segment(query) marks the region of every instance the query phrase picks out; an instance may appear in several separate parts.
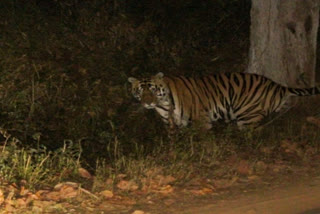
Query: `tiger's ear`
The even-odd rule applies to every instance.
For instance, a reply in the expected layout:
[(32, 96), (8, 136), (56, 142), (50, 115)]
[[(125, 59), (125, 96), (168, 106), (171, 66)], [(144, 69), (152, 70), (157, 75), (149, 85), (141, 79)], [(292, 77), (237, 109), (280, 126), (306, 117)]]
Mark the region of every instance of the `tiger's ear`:
[(128, 80), (130, 83), (133, 83), (137, 81), (137, 79), (133, 77), (129, 77)]
[(162, 72), (160, 72), (156, 74), (155, 77), (155, 78), (159, 79), (162, 79), (164, 75)]

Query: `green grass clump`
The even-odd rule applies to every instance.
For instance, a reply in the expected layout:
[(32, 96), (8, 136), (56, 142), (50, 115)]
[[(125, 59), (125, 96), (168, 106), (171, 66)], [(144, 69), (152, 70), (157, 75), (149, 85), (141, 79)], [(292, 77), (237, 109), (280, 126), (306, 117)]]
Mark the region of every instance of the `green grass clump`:
[(73, 179), (77, 177), (78, 170), (80, 166), (79, 160), (82, 152), (66, 142), (65, 146), (54, 151), (48, 151), (44, 146), (37, 149), (20, 148), (16, 145), (10, 145), (2, 148), (0, 159), (0, 175), (1, 181), (17, 183), (23, 182), (25, 186), (31, 189), (47, 187), (69, 179)]

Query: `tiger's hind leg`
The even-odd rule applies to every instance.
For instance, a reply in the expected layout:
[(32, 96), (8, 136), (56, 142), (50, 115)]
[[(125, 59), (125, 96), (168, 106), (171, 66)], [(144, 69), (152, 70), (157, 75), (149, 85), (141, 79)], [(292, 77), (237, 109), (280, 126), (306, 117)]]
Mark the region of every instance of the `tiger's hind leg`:
[(288, 108), (284, 108), (279, 111), (280, 112), (275, 112), (268, 116), (262, 124), (261, 122), (261, 128), (262, 126), (264, 127), (270, 124), (281, 117), (292, 108), (292, 106)]
[(250, 129), (254, 130), (260, 127), (260, 122), (265, 118), (265, 114), (262, 112), (258, 112), (260, 113), (254, 113), (244, 116), (246, 117), (238, 118), (236, 123), (240, 131), (241, 130)]
[(281, 117), (297, 104), (297, 99), (292, 98), (288, 98), (283, 100), (282, 104), (279, 105), (273, 112), (269, 113), (267, 117), (265, 118), (261, 124), (261, 127), (264, 127), (270, 124), (276, 120)]
[(274, 112), (283, 114), (287, 112), (289, 110), (296, 105), (297, 105), (297, 99), (292, 98), (294, 97), (290, 97), (285, 99), (284, 99), (280, 105), (274, 110)]

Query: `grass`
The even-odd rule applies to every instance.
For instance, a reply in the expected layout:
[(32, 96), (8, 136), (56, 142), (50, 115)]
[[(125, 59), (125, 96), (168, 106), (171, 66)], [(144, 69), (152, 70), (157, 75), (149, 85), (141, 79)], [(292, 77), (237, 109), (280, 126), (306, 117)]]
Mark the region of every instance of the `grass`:
[(9, 182), (19, 184), (23, 183), (23, 185), (31, 189), (47, 187), (73, 177), (73, 178), (77, 177), (77, 172), (80, 166), (79, 157), (80, 159), (81, 152), (77, 149), (70, 147), (65, 144), (65, 147), (53, 151), (49, 151), (44, 147), (36, 149), (30, 149), (15, 145), (9, 145), (2, 148), (0, 162), (0, 176), (3, 182)]

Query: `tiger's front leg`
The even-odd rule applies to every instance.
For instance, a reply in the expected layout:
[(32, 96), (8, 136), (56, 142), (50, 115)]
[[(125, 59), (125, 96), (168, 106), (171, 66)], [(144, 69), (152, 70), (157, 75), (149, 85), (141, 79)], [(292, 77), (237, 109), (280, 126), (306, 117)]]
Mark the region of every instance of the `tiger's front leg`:
[(177, 140), (177, 126), (175, 124), (174, 119), (172, 115), (169, 115), (168, 120), (167, 129), (169, 141), (172, 146)]

